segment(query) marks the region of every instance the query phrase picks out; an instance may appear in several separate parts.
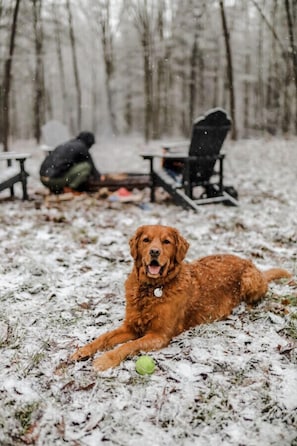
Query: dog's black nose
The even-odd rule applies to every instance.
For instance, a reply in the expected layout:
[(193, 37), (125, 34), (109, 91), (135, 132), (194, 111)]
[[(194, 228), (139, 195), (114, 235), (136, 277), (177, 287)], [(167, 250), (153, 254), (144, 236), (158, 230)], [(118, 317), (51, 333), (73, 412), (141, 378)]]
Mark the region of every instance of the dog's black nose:
[(150, 249), (150, 252), (149, 252), (152, 257), (158, 257), (160, 254), (160, 250), (156, 248), (154, 248)]

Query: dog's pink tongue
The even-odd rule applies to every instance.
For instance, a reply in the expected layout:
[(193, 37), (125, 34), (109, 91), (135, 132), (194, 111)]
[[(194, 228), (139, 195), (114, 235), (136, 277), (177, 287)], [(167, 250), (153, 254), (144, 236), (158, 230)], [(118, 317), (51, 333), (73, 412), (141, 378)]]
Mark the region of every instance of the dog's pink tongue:
[(148, 270), (151, 275), (158, 275), (160, 271), (161, 267), (159, 266), (157, 266), (149, 265)]

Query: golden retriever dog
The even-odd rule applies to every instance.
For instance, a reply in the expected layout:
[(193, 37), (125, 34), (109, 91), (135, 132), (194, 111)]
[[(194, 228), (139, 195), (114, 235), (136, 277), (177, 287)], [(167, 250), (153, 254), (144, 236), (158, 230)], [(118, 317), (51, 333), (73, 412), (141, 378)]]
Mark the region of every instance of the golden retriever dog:
[(118, 365), (127, 357), (138, 353), (160, 349), (168, 345), (173, 337), (199, 324), (220, 320), (228, 316), (239, 303), (244, 301), (248, 304), (254, 304), (266, 295), (269, 281), (292, 276), (286, 270), (275, 267), (264, 272), (259, 271), (252, 262), (233, 255), (223, 254), (211, 255), (189, 263), (183, 261), (190, 245), (177, 230), (171, 227), (159, 225), (140, 226), (130, 241), (130, 249), (134, 262), (133, 268), (125, 283), (126, 295), (126, 312), (123, 324), (118, 328), (102, 335), (88, 344), (80, 348), (72, 355), (71, 360), (79, 360), (94, 355), (97, 351), (110, 350), (93, 361), (94, 368), (99, 372)]

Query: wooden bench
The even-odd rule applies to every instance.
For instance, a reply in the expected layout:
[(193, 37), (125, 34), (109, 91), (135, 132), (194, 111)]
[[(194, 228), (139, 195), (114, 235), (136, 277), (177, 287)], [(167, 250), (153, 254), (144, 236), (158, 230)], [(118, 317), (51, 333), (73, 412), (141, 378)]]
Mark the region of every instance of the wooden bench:
[(0, 154), (0, 192), (8, 188), (10, 189), (10, 193), (12, 198), (14, 195), (14, 185), (20, 181), (22, 185), (23, 196), (23, 200), (28, 200), (27, 185), (27, 178), (29, 175), (25, 169), (25, 162), (31, 155), (28, 153), (4, 152)]

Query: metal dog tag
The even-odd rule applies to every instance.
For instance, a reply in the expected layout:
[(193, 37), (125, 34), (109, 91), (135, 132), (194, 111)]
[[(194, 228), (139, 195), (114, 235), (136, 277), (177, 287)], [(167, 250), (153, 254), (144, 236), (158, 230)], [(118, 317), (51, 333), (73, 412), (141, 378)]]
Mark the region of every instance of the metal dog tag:
[(162, 288), (158, 288), (154, 289), (154, 293), (153, 291), (155, 297), (162, 297), (163, 293), (163, 292)]

